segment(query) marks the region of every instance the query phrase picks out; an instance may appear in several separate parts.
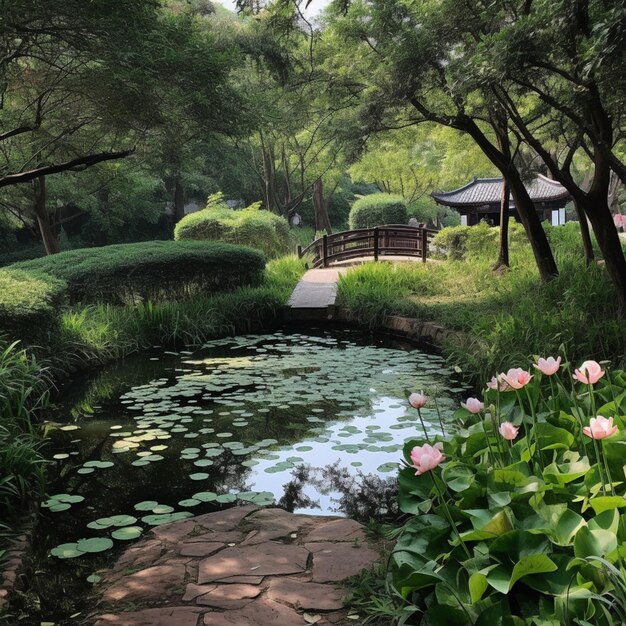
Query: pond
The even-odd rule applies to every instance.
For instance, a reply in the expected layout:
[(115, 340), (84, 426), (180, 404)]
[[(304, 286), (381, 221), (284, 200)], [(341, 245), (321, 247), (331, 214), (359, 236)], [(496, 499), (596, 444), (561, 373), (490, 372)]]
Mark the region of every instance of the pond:
[(75, 381), (64, 393), (52, 438), (55, 446), (48, 452), (56, 465), (56, 475), (45, 502), (40, 536), (41, 572), (54, 572), (67, 582), (67, 576), (98, 582), (92, 574), (122, 547), (155, 526), (239, 503), (277, 504), (297, 513), (348, 515), (362, 520), (394, 514), (396, 477), (403, 442), (422, 431), (416, 411), (405, 401), (409, 392), (423, 389), (438, 400), (421, 411), (427, 428), (434, 435), (441, 431), (438, 411), (445, 427), (458, 403), (455, 395), (465, 390), (441, 357), (392, 339), (374, 339), (355, 331), (319, 331), (304, 334), (280, 332), (214, 340), (195, 352), (154, 350)]

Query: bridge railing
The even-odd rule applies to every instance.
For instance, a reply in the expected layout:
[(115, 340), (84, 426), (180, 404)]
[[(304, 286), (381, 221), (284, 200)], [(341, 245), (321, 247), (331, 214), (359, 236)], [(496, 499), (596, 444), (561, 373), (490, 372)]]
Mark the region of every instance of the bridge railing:
[(316, 240), (304, 248), (299, 245), (297, 251), (300, 258), (306, 255), (313, 255), (313, 268), (326, 267), (331, 264), (360, 257), (371, 257), (375, 260), (387, 256), (400, 256), (421, 258), (424, 263), (427, 259), (430, 240), (439, 231), (421, 226), (417, 227), (405, 225), (385, 225), (381, 226), (344, 231), (326, 235)]

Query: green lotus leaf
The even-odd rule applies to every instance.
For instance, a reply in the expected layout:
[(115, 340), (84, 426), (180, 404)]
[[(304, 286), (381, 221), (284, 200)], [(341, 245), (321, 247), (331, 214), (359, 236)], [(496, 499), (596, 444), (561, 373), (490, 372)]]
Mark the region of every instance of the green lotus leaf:
[(66, 559), (75, 558), (83, 555), (85, 553), (77, 548), (77, 543), (66, 543), (55, 547), (50, 552), (51, 555), (57, 557), (61, 559)]
[(116, 529), (111, 533), (111, 537), (115, 539), (125, 541), (132, 540), (138, 538), (142, 534), (143, 530), (140, 526), (127, 526), (125, 527)]
[(143, 522), (151, 526), (157, 526), (174, 522), (189, 518), (193, 516), (190, 512), (181, 511), (183, 512), (168, 513), (166, 514), (152, 515), (146, 516), (142, 518)]
[(158, 506), (158, 502), (154, 501), (143, 501), (134, 505), (135, 510), (140, 511), (151, 511), (155, 508), (154, 507)]
[(113, 547), (113, 542), (110, 538), (94, 537), (96, 538), (81, 539), (77, 542), (76, 547), (79, 551), (86, 553), (97, 553), (105, 551)]

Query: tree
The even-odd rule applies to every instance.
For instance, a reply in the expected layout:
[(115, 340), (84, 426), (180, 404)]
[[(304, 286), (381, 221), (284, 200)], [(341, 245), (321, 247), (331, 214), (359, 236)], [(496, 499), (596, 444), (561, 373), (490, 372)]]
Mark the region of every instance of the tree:
[(174, 11), (151, 0), (124, 0), (112, 4), (104, 0), (95, 0), (86, 6), (78, 0), (38, 2), (15, 2), (7, 1), (0, 31), (0, 48), (5, 53), (0, 63), (1, 92), (0, 97), (0, 158), (0, 188), (33, 181), (32, 210), (36, 215), (48, 253), (58, 252), (58, 238), (52, 227), (46, 206), (44, 177), (54, 174), (80, 171), (106, 161), (127, 157), (148, 139), (159, 133), (176, 136), (180, 144), (202, 132), (205, 136), (230, 129), (243, 106), (227, 81), (234, 59), (231, 49), (217, 47), (211, 33), (201, 28), (200, 19), (194, 12)]
[[(563, 184), (571, 194), (577, 207), (590, 221), (616, 291), (622, 313), (626, 310), (626, 259), (612, 218), (609, 201), (612, 170), (622, 181), (626, 181), (626, 167), (618, 155), (625, 128), (622, 117), (626, 96), (624, 85), (617, 78), (626, 70), (626, 9), (625, 5), (592, 0), (559, 0), (547, 3), (531, 2), (507, 2), (503, 0), (492, 4), (489, 10), (498, 15), (497, 27), (476, 49), (472, 63), (483, 68), (483, 78), (491, 84), (498, 100), (508, 113), (514, 130), (543, 160), (554, 178)], [(592, 171), (588, 185), (576, 179), (573, 169), (575, 156), (585, 153)], [(564, 139), (568, 149), (559, 154), (549, 150), (556, 138)]]
[[(330, 231), (328, 205), (333, 192), (337, 186), (352, 148), (351, 143), (352, 135), (346, 131), (351, 119), (345, 114), (355, 103), (355, 94), (344, 89), (346, 78), (330, 77), (324, 65), (325, 60), (321, 33), (302, 14), (299, 3), (282, 2), (263, 10), (240, 36), (239, 43), (248, 55), (239, 72), (242, 90), (256, 95), (254, 130), (247, 138), (238, 143), (257, 179), (265, 208), (290, 219), (304, 201), (313, 200), (317, 229)], [(258, 13), (259, 7), (250, 7)]]
[(335, 5), (327, 19), (331, 35), (335, 42), (346, 41), (347, 45), (338, 45), (337, 64), (349, 62), (355, 74), (358, 67), (358, 80), (366, 85), (367, 100), (363, 112), (369, 127), (377, 130), (405, 125), (432, 122), (461, 131), (469, 135), (508, 182), (519, 214), (531, 244), (542, 280), (548, 280), (557, 274), (557, 267), (547, 238), (533, 204), (524, 185), (523, 179), (510, 154), (498, 148), (497, 131), (493, 119), (506, 113), (492, 92), (491, 86), (485, 86), (467, 71), (466, 41), (457, 35), (475, 21), (473, 7), (450, 2), (399, 4), (390, 0), (361, 0), (341, 9)]

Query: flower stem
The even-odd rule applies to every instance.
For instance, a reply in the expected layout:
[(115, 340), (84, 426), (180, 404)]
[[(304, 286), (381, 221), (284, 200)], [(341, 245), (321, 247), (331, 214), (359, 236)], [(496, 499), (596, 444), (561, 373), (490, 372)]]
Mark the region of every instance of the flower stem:
[(437, 401), (436, 396), (435, 398), (433, 393), (433, 399), (436, 409), (441, 429), (443, 437), (447, 436), (446, 435), (441, 414)]
[(461, 537), (457, 527), (451, 515), (447, 504), (445, 500), (444, 496), (439, 487), (432, 472), (429, 472), (434, 486), (445, 513), (448, 522), (451, 526), (453, 532), (456, 536), (464, 550), (468, 559), (472, 558), (470, 553), (466, 545)]
[(524, 388), (527, 398), (529, 402), (533, 424), (533, 428), (534, 438), (536, 447), (536, 451), (539, 461), (539, 465), (543, 473), (544, 466), (543, 462), (542, 453), (539, 447), (538, 437), (537, 430), (537, 423), (535, 409), (527, 385)]
[(426, 440), (430, 446), (431, 442), (426, 429), (423, 419), (421, 415), (421, 411), (418, 407), (417, 411), (424, 433)]
[[(606, 479), (603, 472), (603, 460), (598, 443), (592, 432), (591, 434), (593, 442), (597, 462), (602, 484), (603, 493), (607, 496)], [(591, 412), (590, 419), (596, 416), (596, 411), (595, 398), (593, 392), (593, 385), (588, 381), (588, 385), (590, 397), (590, 406)]]

